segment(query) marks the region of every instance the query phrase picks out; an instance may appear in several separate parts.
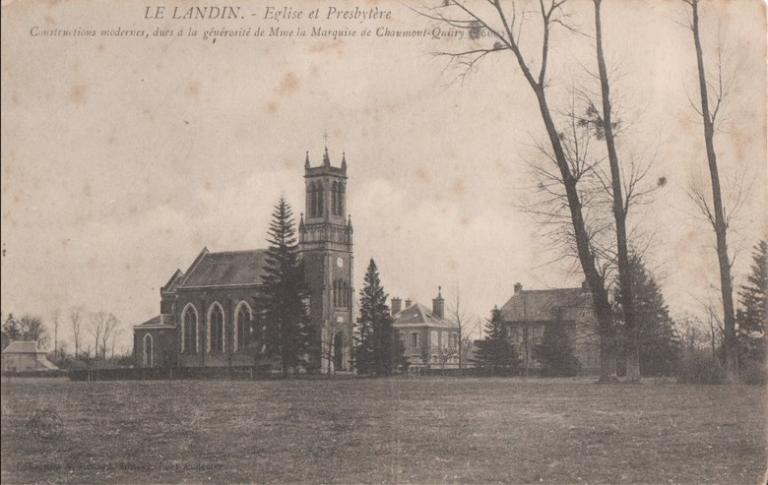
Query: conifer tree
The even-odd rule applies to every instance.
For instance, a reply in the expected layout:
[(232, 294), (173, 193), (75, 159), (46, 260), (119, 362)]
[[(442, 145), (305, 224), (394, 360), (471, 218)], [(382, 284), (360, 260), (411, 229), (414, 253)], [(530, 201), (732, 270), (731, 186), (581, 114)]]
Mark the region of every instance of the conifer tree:
[[(638, 338), (641, 375), (650, 376), (670, 375), (674, 372), (680, 357), (681, 345), (662, 293), (653, 276), (648, 272), (642, 259), (639, 255), (633, 254), (630, 259), (630, 270), (634, 292), (634, 308), (638, 326)], [(623, 329), (622, 313), (617, 305), (615, 317), (620, 329)], [(620, 288), (617, 286), (615, 301), (621, 302)]]
[(519, 358), (513, 344), (507, 337), (502, 324), (500, 311), (496, 308), (494, 308), (491, 319), (487, 321), (485, 328), (486, 334), (486, 338), (477, 343), (478, 349), (472, 362), (479, 367), (488, 371), (492, 376), (500, 371), (507, 373), (516, 371), (519, 364)]
[(754, 247), (753, 262), (746, 284), (742, 285), (739, 295), (740, 308), (737, 315), (739, 341), (742, 361), (751, 360), (759, 362), (765, 361), (766, 353), (766, 327), (768, 319), (768, 243), (764, 239)]
[(543, 365), (543, 371), (544, 375), (552, 377), (571, 377), (577, 375), (581, 367), (580, 363), (574, 354), (572, 344), (572, 338), (563, 322), (559, 318), (545, 326), (542, 342), (533, 348), (533, 357)]
[(394, 330), (389, 308), (386, 302), (387, 296), (382, 286), (375, 261), (371, 258), (366, 274), (363, 287), (360, 293), (360, 314), (357, 321), (358, 325), (354, 353), (355, 365), (359, 373), (366, 374), (391, 375), (396, 366), (402, 365), (402, 345), (398, 345), (396, 332)]
[(265, 266), (261, 290), (257, 299), (259, 321), (263, 322), (266, 352), (268, 356), (279, 359), (283, 376), (287, 376), (289, 368), (297, 371), (299, 366), (306, 365), (306, 357), (309, 346), (309, 335), (308, 291), (305, 285), (303, 267), (299, 260), (297, 242), (292, 211), (288, 203), (281, 197), (274, 208), (267, 238), (269, 245), (265, 259)]

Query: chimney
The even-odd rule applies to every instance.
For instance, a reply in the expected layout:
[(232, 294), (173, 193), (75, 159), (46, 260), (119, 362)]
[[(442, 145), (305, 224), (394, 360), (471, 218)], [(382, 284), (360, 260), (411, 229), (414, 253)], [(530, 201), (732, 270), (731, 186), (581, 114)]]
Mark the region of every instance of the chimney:
[(584, 280), (581, 285), (581, 287), (582, 291), (586, 292), (590, 291), (590, 289), (587, 281), (585, 280)]
[(515, 283), (514, 288), (514, 294), (518, 294), (522, 291), (523, 287), (521, 283), (517, 282), (519, 283)]
[(439, 285), (438, 290), (438, 295), (433, 301), (433, 308), (432, 313), (439, 318), (442, 319), (444, 318), (444, 300), (441, 294), (441, 288)]
[(409, 298), (407, 298), (404, 303), (404, 309), (406, 309), (412, 306), (412, 300)]
[(393, 297), (391, 300), (391, 312), (393, 316), (400, 312), (402, 309), (402, 299), (398, 297)]

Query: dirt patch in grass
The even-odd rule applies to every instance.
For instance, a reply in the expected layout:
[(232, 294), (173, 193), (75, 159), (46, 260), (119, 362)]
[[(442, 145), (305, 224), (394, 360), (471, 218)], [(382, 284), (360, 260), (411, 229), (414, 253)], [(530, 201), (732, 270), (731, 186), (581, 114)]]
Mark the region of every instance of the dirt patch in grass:
[[(760, 483), (766, 462), (766, 393), (763, 388), (742, 386), (696, 386), (648, 383), (640, 386), (597, 386), (586, 380), (486, 379), (428, 377), (321, 381), (206, 381), (72, 382), (65, 380), (13, 379), (2, 383), (2, 483), (25, 482), (135, 482), (386, 483)], [(30, 417), (39, 409), (53, 410), (61, 418), (61, 434), (43, 440), (30, 425)]]

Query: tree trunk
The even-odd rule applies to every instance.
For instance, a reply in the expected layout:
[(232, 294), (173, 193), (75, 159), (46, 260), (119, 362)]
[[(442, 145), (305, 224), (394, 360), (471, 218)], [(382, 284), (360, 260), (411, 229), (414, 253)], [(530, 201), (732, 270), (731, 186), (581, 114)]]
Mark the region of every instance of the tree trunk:
[(610, 99), (610, 88), (602, 43), (601, 13), (600, 15), (601, 0), (594, 0), (597, 60), (601, 87), (603, 119), (603, 125), (612, 181), (612, 189), (613, 209), (616, 228), (618, 267), (621, 301), (620, 301), (624, 319), (625, 337), (626, 381), (631, 382), (640, 382), (639, 349), (638, 335), (634, 305), (634, 296), (628, 250), (626, 223), (628, 205), (625, 205), (622, 189), (621, 174), (614, 136)]
[[(591, 292), (592, 302), (598, 322), (601, 345), (605, 352), (601, 351), (601, 359), (607, 359), (606, 364), (610, 362), (609, 355), (613, 354), (614, 344), (612, 336), (613, 322), (610, 306), (602, 275), (598, 271), (582, 212), (582, 204), (576, 187), (577, 182), (572, 173), (557, 130), (548, 107), (545, 94), (547, 57), (549, 46), (549, 29), (552, 22), (551, 15), (555, 8), (555, 4), (547, 14), (542, 2), (543, 39), (541, 65), (537, 80), (531, 72), (523, 57), (499, 2), (491, 2), (496, 9), (504, 26), (507, 37), (504, 42), (511, 50), (526, 80), (536, 96), (541, 114), (565, 190), (573, 228), (578, 258)], [(615, 371), (611, 370), (612, 365), (601, 365), (601, 381), (608, 381), (615, 378)], [(467, 7), (461, 6), (462, 10), (468, 12)]]
[(692, 29), (696, 53), (701, 102), (701, 111), (703, 122), (705, 143), (712, 188), (713, 204), (713, 224), (716, 237), (716, 248), (720, 272), (721, 294), (723, 306), (724, 339), (726, 378), (728, 382), (738, 382), (738, 360), (735, 333), (735, 320), (732, 285), (726, 235), (727, 231), (727, 223), (725, 219), (716, 153), (714, 146), (714, 120), (710, 115), (707, 84), (699, 29), (698, 0), (693, 0), (691, 4), (692, 12)]
[(592, 304), (596, 315), (601, 342), (600, 358), (601, 362), (601, 370), (599, 382), (611, 382), (615, 380), (615, 343), (612, 314), (607, 292), (605, 288), (603, 276), (598, 272), (582, 212), (582, 205), (576, 187), (576, 181), (570, 171), (559, 136), (547, 105), (543, 87), (535, 86), (534, 90), (537, 96), (541, 113), (554, 153), (565, 189), (573, 227), (579, 260), (592, 296)]
[(459, 323), (458, 340), (457, 339), (458, 347), (458, 365), (459, 369), (463, 369), (463, 355), (464, 347), (462, 331), (462, 325), (463, 324)]

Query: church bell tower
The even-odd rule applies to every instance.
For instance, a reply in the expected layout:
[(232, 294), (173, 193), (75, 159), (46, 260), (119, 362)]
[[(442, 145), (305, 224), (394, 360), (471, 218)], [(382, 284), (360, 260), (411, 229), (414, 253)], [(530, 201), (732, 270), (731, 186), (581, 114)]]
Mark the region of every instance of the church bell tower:
[(346, 204), (347, 162), (344, 153), (339, 167), (332, 166), (326, 145), (321, 165), (312, 167), (308, 151), (305, 160), (305, 211), (302, 215), (299, 226), (299, 248), (304, 265), (306, 282), (310, 292), (310, 316), (315, 334), (310, 359), (312, 366), (324, 372), (350, 369), (352, 341), (354, 291), (352, 286), (353, 276), (353, 231)]

